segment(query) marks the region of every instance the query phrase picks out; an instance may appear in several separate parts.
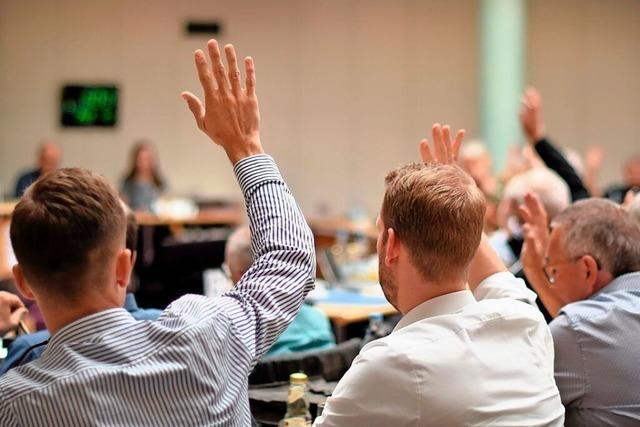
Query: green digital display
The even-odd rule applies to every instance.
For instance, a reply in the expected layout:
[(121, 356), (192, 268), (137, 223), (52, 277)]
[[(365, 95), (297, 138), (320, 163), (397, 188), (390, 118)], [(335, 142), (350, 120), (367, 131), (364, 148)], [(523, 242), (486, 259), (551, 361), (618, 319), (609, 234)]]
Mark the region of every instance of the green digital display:
[(116, 125), (117, 121), (118, 91), (117, 86), (93, 86), (67, 85), (62, 89), (61, 114), (61, 122), (64, 127), (90, 127), (94, 126), (103, 127), (111, 127)]

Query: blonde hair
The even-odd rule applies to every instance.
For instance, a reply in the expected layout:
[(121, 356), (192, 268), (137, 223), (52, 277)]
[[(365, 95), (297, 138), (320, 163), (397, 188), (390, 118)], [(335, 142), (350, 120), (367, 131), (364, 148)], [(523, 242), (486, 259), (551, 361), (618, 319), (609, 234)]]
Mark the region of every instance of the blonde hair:
[(480, 243), (485, 211), (485, 199), (471, 177), (458, 166), (447, 165), (411, 164), (390, 172), (385, 179), (387, 185), (381, 212), (381, 219), (385, 226), (384, 240), (387, 236), (386, 229), (392, 228), (402, 243), (409, 249), (411, 262), (424, 278), (429, 281), (442, 281), (461, 273), (465, 273)]

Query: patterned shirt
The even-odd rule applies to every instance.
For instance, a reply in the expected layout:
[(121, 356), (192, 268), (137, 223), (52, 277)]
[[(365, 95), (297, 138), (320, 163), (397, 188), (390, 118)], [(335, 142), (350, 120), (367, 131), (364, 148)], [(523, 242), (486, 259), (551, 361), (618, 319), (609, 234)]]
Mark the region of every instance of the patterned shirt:
[(315, 259), (312, 234), (272, 159), (264, 154), (240, 160), (234, 169), (245, 198), (250, 224), (255, 262), (234, 289), (216, 299), (192, 295), (185, 296), (171, 304), (156, 321), (137, 321), (124, 309), (110, 309), (85, 317), (66, 326), (55, 334), (39, 360), (12, 370), (0, 378), (0, 426), (198, 426), (209, 425), (250, 426), (247, 378), (254, 365), (296, 315), (306, 295), (314, 287)]
[(566, 407), (566, 426), (599, 426), (603, 425), (632, 426), (640, 425), (640, 369), (638, 365), (640, 358), (640, 271), (618, 277), (587, 300), (569, 304), (562, 309), (559, 315), (550, 325), (555, 345), (555, 377), (563, 403)]

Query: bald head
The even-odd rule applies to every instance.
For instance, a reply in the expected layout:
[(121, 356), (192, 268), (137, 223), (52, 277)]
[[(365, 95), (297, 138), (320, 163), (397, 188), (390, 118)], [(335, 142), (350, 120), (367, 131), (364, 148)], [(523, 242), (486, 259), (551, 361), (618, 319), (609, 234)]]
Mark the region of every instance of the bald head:
[(234, 284), (238, 282), (242, 276), (251, 266), (253, 262), (253, 255), (251, 245), (251, 238), (249, 226), (243, 226), (236, 229), (228, 238), (225, 249), (225, 261), (229, 268), (231, 279)]
[(62, 149), (58, 144), (51, 140), (44, 140), (40, 146), (38, 152), (38, 165), (40, 170), (43, 175), (58, 169), (60, 165), (62, 154)]

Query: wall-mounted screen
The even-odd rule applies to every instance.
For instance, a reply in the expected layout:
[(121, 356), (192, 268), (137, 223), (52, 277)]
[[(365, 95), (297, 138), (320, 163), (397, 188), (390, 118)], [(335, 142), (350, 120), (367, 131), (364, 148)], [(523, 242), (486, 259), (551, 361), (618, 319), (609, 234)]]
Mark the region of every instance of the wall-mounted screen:
[(62, 89), (61, 110), (61, 124), (65, 127), (111, 127), (115, 126), (117, 122), (118, 102), (118, 88), (113, 85), (95, 85), (91, 86), (83, 85), (67, 85)]

